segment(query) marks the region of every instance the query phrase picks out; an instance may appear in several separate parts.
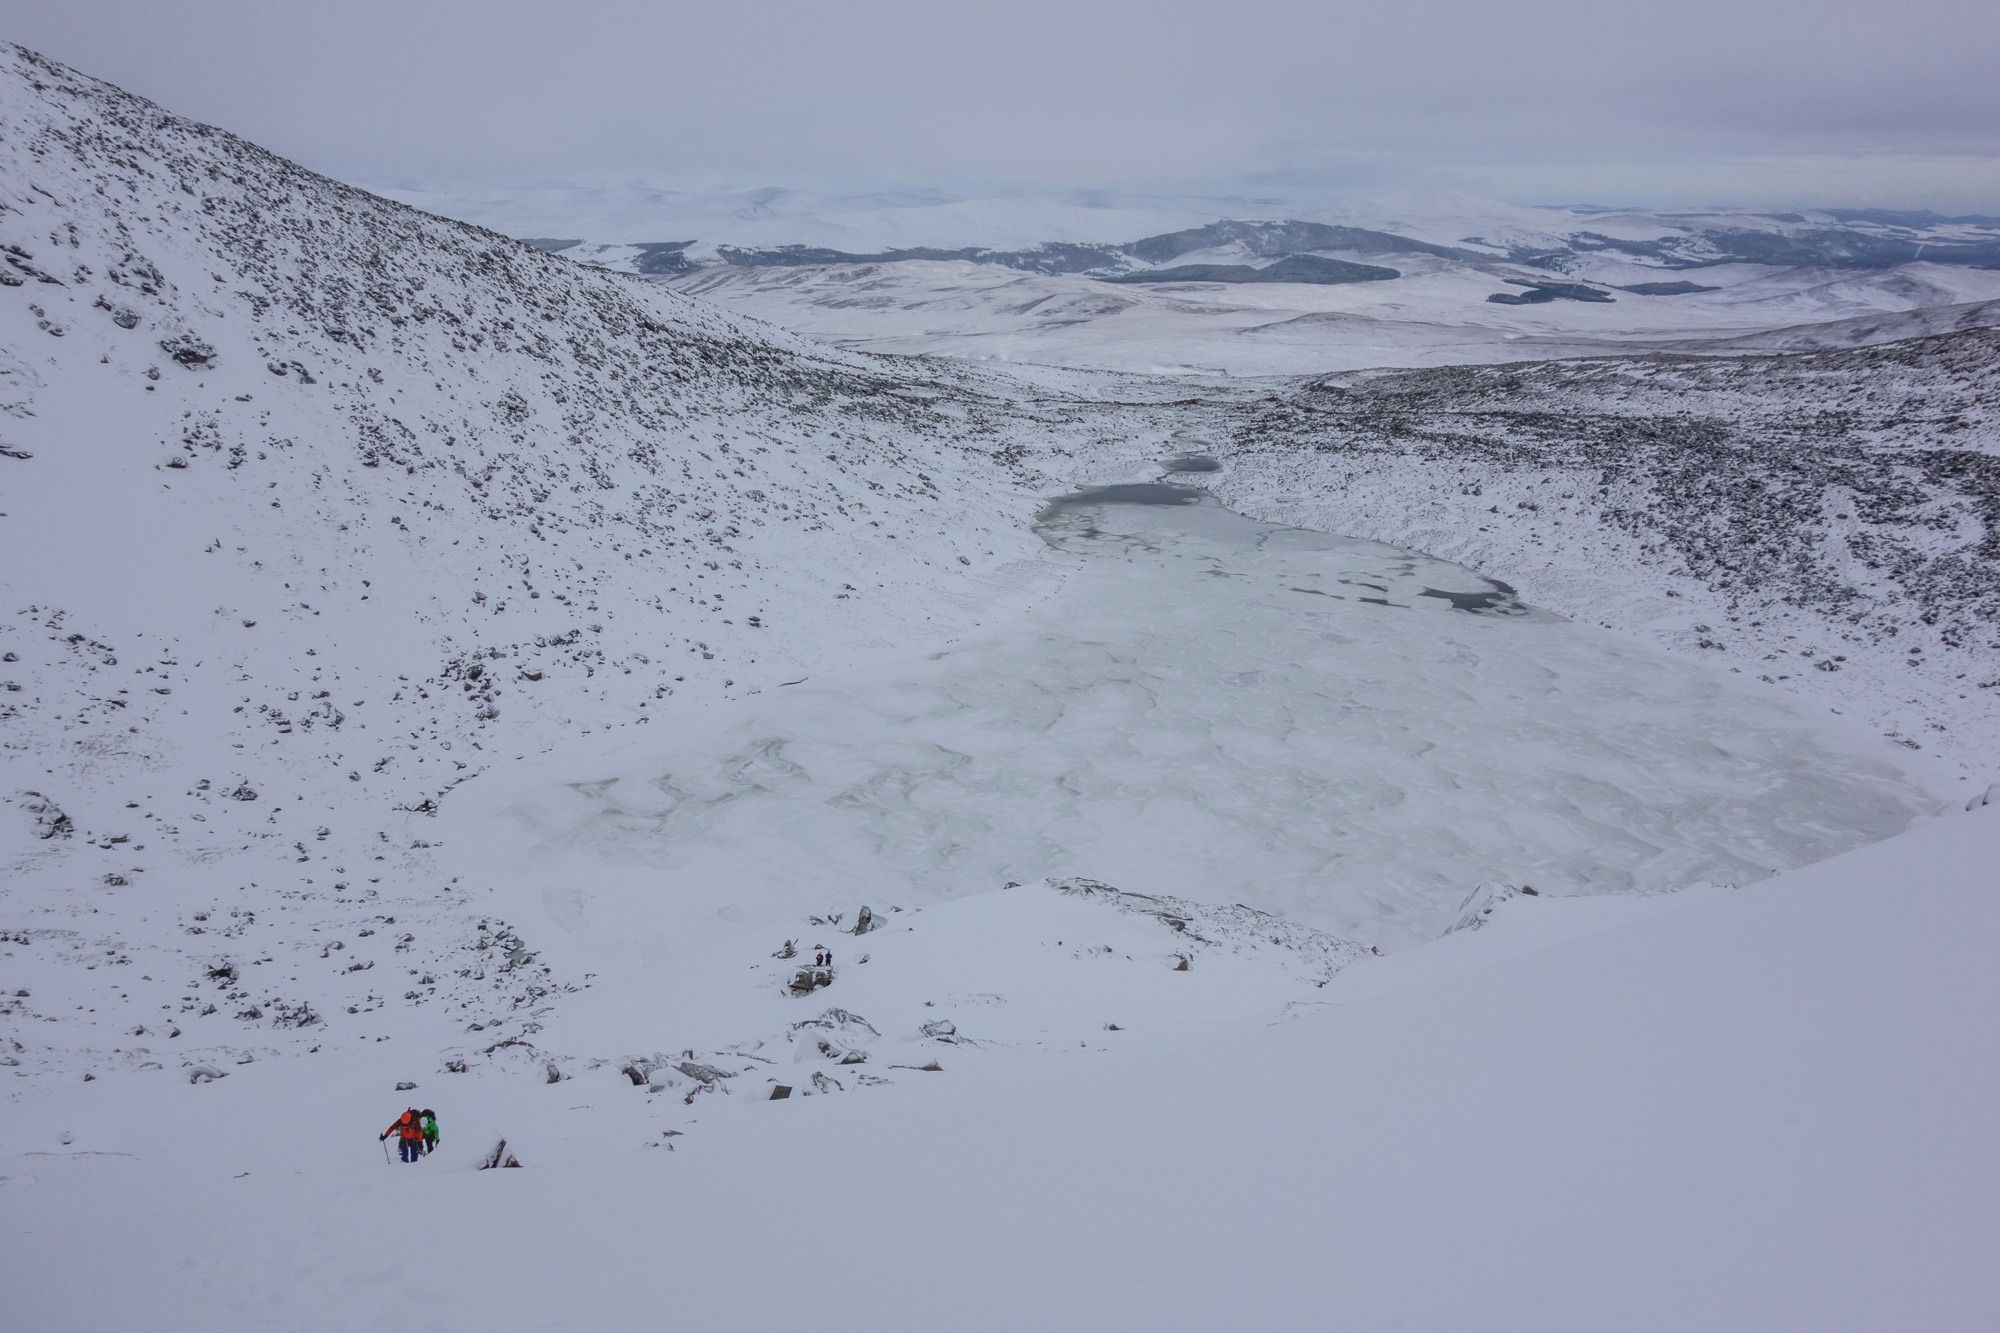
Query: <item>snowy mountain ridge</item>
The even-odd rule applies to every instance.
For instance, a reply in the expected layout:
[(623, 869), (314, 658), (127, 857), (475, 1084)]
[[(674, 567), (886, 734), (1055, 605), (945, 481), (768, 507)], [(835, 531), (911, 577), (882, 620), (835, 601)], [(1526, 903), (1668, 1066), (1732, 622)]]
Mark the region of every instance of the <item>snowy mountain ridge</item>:
[(883, 262), (953, 250), (988, 263), (1045, 271), (1059, 253), (1078, 269), (1116, 271), (1238, 241), (1267, 258), (1324, 249), (1507, 259), (1560, 271), (1593, 255), (1621, 254), (1668, 269), (1745, 262), (1790, 266), (1887, 267), (1925, 258), (1950, 265), (2000, 263), (2000, 218), (1841, 208), (1794, 212), (1523, 206), (1467, 197), (1396, 197), (1350, 202), (1238, 197), (1154, 196), (1097, 191), (971, 196), (936, 190), (839, 193), (784, 189), (677, 189), (643, 186), (544, 185), (470, 190), (384, 183), (379, 192), (448, 216), (463, 217), (597, 263), (645, 273), (647, 257), (678, 256), (678, 265), (795, 265), (808, 255), (832, 256), (817, 262)]

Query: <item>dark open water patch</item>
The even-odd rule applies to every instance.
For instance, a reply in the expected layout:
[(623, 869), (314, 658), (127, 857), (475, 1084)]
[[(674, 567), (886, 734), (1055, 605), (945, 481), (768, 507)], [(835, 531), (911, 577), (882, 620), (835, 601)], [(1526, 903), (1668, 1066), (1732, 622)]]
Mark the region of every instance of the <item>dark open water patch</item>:
[(1216, 459), (1203, 455), (1190, 454), (1162, 461), (1162, 468), (1169, 473), (1211, 473), (1221, 470), (1221, 463)]
[(1197, 504), (1204, 498), (1204, 492), (1197, 489), (1158, 483), (1130, 483), (1085, 487), (1076, 492), (1056, 497), (1050, 501), (1045, 514), (1067, 508), (1076, 508), (1100, 505), (1141, 505), (1176, 506)]
[[(1285, 575), (1280, 585), (1291, 592), (1358, 604), (1412, 609), (1420, 597), (1443, 601), (1456, 611), (1488, 617), (1535, 617), (1537, 612), (1519, 599), (1515, 587), (1469, 569), (1383, 545), (1248, 519), (1217, 500), (1207, 488), (1168, 481), (1082, 486), (1073, 492), (1050, 497), (1036, 519), (1036, 529), (1052, 546), (1077, 552), (1121, 550), (1127, 554), (1199, 555), (1206, 575), (1217, 578), (1256, 578), (1257, 570), (1235, 562), (1232, 555), (1275, 560)], [(1325, 576), (1349, 591), (1339, 593), (1308, 586)], [(1191, 452), (1161, 463), (1166, 469), (1183, 460), (1214, 461)]]
[(1417, 595), (1450, 601), (1454, 609), (1476, 614), (1483, 613), (1511, 615), (1526, 614), (1530, 609), (1518, 600), (1515, 589), (1501, 581), (1487, 579), (1493, 590), (1482, 592), (1460, 592), (1426, 588)]

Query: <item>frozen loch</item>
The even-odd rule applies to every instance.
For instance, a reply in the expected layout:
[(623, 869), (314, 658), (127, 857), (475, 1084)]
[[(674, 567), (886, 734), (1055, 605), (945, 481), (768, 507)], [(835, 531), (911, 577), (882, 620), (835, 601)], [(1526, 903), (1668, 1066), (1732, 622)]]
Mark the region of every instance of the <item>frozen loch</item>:
[(1897, 833), (1937, 804), (1917, 756), (1752, 682), (1522, 604), (1505, 583), (1393, 546), (1250, 520), (1179, 479), (1089, 487), (1055, 498), (1037, 518), (1053, 595), (1005, 625), (922, 656), (813, 679), (716, 708), (703, 722), (629, 744), (615, 755), (571, 753), (497, 785), (472, 784), (446, 812), (464, 868), (537, 885), (567, 927), (587, 921), (628, 946), (703, 920), (786, 923), (833, 906), (934, 903), (1046, 877), (1088, 876), (1133, 890), (1256, 908), (1392, 952), (1439, 936), (1477, 883), (1496, 880), (1559, 895), (1668, 891), (1699, 883), (1744, 883)]

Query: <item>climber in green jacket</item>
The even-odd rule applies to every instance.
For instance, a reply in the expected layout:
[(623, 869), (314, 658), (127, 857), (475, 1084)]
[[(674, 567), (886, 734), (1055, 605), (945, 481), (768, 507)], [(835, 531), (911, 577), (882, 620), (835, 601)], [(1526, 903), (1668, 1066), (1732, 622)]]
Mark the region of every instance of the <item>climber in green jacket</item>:
[(422, 1136), (427, 1153), (435, 1150), (440, 1140), (440, 1133), (434, 1111), (427, 1109), (420, 1111)]

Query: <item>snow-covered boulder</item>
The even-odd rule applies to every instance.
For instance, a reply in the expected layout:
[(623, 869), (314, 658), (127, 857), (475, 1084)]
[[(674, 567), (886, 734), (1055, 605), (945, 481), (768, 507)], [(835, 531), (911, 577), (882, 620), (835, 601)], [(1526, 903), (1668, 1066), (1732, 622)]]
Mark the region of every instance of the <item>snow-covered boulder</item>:
[(1465, 930), (1476, 930), (1482, 927), (1498, 905), (1520, 895), (1524, 890), (1496, 881), (1482, 881), (1470, 891), (1452, 923), (1443, 931), (1446, 935)]

